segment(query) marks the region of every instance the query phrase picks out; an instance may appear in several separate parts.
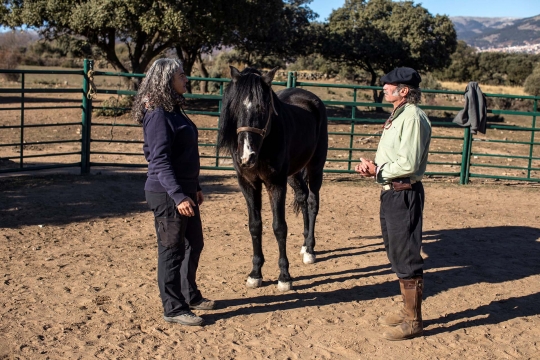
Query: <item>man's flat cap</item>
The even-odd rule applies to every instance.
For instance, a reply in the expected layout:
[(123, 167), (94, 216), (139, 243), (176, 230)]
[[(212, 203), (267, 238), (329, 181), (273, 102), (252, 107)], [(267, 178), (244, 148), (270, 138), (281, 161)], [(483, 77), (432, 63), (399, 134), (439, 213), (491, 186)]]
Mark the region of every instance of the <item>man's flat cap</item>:
[(381, 83), (392, 83), (405, 84), (410, 85), (414, 87), (419, 87), (420, 81), (421, 83), (421, 78), (417, 71), (411, 68), (407, 67), (399, 67), (391, 71), (387, 74), (381, 77)]

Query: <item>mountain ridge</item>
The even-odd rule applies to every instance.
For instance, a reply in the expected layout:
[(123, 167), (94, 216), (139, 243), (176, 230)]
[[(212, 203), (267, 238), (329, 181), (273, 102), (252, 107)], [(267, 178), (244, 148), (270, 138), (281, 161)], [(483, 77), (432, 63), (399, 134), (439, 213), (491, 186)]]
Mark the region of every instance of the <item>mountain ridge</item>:
[(498, 48), (522, 46), (536, 44), (540, 44), (540, 14), (526, 18), (498, 17), (491, 18), (489, 17), (468, 17), (464, 16), (454, 17), (450, 17), (453, 23), (459, 40), (463, 40), (470, 45), (481, 49), (492, 48)]

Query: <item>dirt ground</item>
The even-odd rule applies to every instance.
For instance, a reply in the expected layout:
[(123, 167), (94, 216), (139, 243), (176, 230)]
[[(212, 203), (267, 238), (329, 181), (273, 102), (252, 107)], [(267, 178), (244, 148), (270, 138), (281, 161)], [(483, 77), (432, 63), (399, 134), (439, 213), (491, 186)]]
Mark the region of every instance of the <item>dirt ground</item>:
[(288, 206), (288, 253), (294, 290), (284, 293), (277, 291), (277, 247), (272, 231), (268, 200), (264, 199), (264, 287), (248, 290), (244, 284), (251, 267), (251, 247), (245, 203), (232, 172), (203, 171), (202, 186), (207, 198), (201, 208), (205, 240), (197, 281), (205, 297), (218, 301), (216, 311), (199, 312), (208, 325), (194, 328), (164, 322), (156, 281), (156, 243), (151, 212), (147, 210), (142, 189), (146, 177), (142, 172), (120, 173), (94, 170), (90, 176), (62, 175), (4, 176), (0, 178), (0, 359), (428, 359), (539, 359), (540, 347), (540, 211), (540, 187), (534, 184), (480, 183), (464, 186), (442, 180), (425, 180), (426, 195), (423, 255), (425, 259), (424, 336), (404, 342), (387, 342), (380, 336), (384, 329), (377, 324), (377, 317), (399, 306), (398, 283), (390, 268), (383, 248), (378, 221), (378, 185), (352, 176), (327, 175), (321, 193), (321, 209), (317, 226), (317, 263), (304, 266), (300, 254), (302, 223)]
[[(93, 166), (89, 176), (76, 175), (78, 169), (37, 172), (23, 176), (0, 173), (0, 359), (405, 359), (540, 359), (540, 261), (540, 184), (473, 180), (471, 185), (459, 186), (457, 176), (427, 180), (423, 254), (426, 267), (424, 303), (425, 336), (396, 344), (382, 339), (377, 317), (400, 306), (399, 285), (390, 268), (383, 248), (378, 219), (379, 186), (351, 175), (326, 175), (321, 195), (321, 208), (316, 230), (317, 264), (303, 265), (300, 254), (302, 222), (288, 207), (288, 253), (295, 289), (284, 294), (277, 291), (277, 247), (272, 231), (268, 200), (264, 201), (264, 281), (262, 289), (247, 289), (244, 284), (251, 267), (251, 242), (247, 225), (247, 208), (232, 172), (204, 171), (201, 181), (207, 200), (201, 207), (206, 245), (202, 255), (198, 278), (204, 296), (218, 301), (218, 310), (201, 313), (207, 323), (202, 329), (164, 323), (156, 281), (156, 242), (152, 217), (143, 199), (144, 169), (127, 171)], [(80, 162), (81, 109), (25, 111), (24, 151), (26, 165), (50, 165)], [(134, 124), (126, 115), (116, 118), (94, 118), (91, 161), (143, 165), (140, 127), (110, 125)], [(354, 147), (352, 158), (373, 157), (381, 125), (358, 125), (351, 141), (351, 123), (330, 123), (330, 146), (337, 149)], [(430, 171), (458, 174), (463, 130), (438, 127), (434, 129)], [(530, 133), (494, 130), (476, 137), (474, 151), (489, 154), (529, 155), (529, 146), (495, 142), (501, 140), (530, 141)], [(0, 144), (14, 144), (0, 147), (0, 170), (18, 167), (20, 128), (0, 128)], [(506, 169), (475, 167), (474, 171), (522, 177), (527, 159), (475, 156), (473, 161), (483, 165), (505, 165)], [(202, 165), (215, 165), (213, 142), (217, 117), (192, 116), (200, 130)], [(26, 99), (28, 106), (79, 106), (80, 95), (41, 95)], [(327, 168), (343, 171), (347, 166), (348, 150), (330, 150)], [(1, 111), (1, 126), (17, 125), (21, 122), (19, 110)], [(1, 96), (1, 106), (18, 107), (18, 97)], [(528, 119), (506, 118), (503, 123), (527, 126)], [(536, 145), (533, 155), (539, 157)]]

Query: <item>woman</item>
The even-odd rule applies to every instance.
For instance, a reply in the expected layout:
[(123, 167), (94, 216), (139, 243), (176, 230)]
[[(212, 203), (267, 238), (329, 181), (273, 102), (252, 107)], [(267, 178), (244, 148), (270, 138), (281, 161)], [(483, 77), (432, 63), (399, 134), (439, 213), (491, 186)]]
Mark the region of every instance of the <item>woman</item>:
[(210, 310), (214, 308), (214, 302), (202, 297), (196, 283), (196, 273), (201, 252), (204, 246), (199, 207), (204, 199), (198, 180), (200, 168), (198, 149), (198, 133), (196, 125), (188, 118), (182, 108), (185, 98), (181, 95), (186, 92), (187, 78), (183, 71), (181, 61), (174, 59), (159, 59), (154, 62), (140, 86), (136, 96), (132, 112), (137, 122), (143, 125), (144, 139), (144, 154), (148, 164), (147, 180), (144, 188), (147, 203), (154, 214), (158, 248), (158, 283), (164, 310), (164, 319), (169, 322), (198, 326), (204, 323), (203, 319), (191, 312), (192, 309), (203, 310)]

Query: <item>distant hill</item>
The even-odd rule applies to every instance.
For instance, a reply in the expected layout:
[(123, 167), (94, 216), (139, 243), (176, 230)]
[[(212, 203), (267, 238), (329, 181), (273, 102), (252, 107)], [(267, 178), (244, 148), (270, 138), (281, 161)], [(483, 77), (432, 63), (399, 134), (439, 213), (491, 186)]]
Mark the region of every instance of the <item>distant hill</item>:
[(473, 17), (451, 17), (455, 27), (459, 40), (465, 40), (469, 45), (481, 48), (518, 46), (534, 44), (540, 44), (540, 15), (527, 18), (517, 18), (503, 17), (495, 18)]

